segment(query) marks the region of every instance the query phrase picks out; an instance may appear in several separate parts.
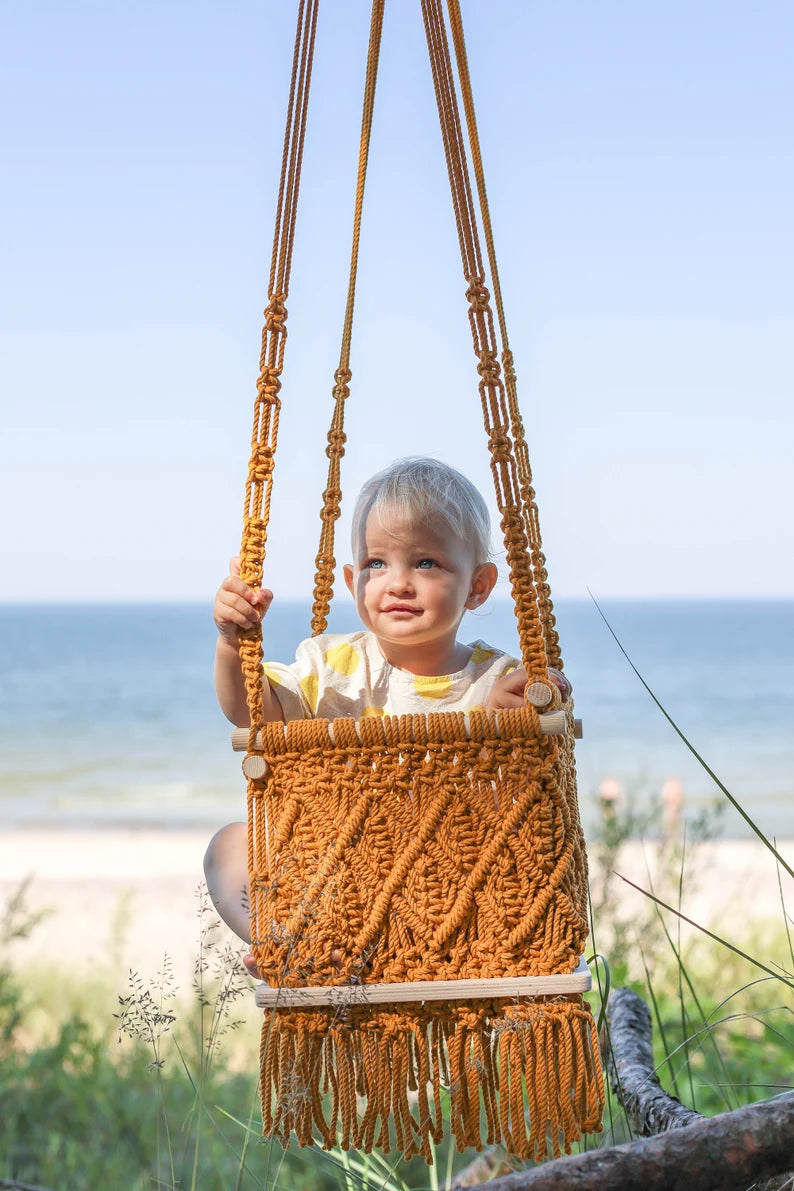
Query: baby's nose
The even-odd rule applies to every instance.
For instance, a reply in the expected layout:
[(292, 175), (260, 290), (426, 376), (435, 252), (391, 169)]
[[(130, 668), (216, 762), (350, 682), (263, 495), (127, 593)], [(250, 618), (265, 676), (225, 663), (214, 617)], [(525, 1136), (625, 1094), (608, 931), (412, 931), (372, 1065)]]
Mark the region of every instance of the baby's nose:
[(413, 584), (412, 575), (412, 569), (405, 567), (396, 567), (391, 569), (390, 578), (390, 585), (393, 591), (401, 593), (412, 589)]

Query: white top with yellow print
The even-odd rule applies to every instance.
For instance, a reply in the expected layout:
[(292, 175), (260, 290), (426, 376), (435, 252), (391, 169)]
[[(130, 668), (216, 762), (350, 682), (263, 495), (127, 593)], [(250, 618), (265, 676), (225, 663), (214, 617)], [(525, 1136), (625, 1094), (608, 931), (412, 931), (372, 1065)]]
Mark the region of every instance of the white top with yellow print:
[(351, 634), (323, 634), (303, 641), (299, 646), (294, 664), (264, 663), (265, 675), (281, 705), (286, 721), (312, 718), (325, 719), (410, 714), (452, 709), (467, 712), (484, 708), (492, 685), (497, 678), (519, 667), (516, 659), (478, 640), (470, 644), (471, 656), (465, 668), (457, 673), (440, 676), (420, 676), (392, 667), (381, 654), (374, 633), (362, 630)]

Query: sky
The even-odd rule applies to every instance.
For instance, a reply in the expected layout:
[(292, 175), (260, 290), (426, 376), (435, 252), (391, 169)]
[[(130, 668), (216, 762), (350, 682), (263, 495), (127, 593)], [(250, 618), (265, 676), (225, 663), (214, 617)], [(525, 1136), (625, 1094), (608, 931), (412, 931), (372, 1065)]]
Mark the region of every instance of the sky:
[[(553, 0), (463, 0), (462, 6), (503, 290), (553, 592), (563, 597), (794, 597), (794, 267), (793, 6), (786, 0)], [(0, 0), (0, 127), (2, 136), (0, 350), (0, 601), (210, 601), (239, 542), (296, 3), (271, 0)], [(400, 455), (431, 454), (455, 464), (486, 492), (490, 481), (462, 279), (418, 0), (388, 0), (364, 220), (343, 488), (350, 499), (366, 477)], [(278, 598), (309, 598), (325, 474), (325, 439), (343, 315), (369, 12), (364, 0), (325, 0), (321, 7), (291, 290), (282, 414), (266, 575)], [(347, 559), (347, 521), (343, 514), (337, 557)]]

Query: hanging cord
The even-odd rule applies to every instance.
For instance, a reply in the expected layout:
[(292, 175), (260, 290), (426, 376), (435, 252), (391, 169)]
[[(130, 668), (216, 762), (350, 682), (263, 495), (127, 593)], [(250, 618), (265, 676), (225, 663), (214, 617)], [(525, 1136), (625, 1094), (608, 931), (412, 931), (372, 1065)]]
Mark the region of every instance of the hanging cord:
[[(445, 22), (440, 0), (422, 0), (422, 10), (455, 216), (469, 304), (469, 320), (480, 378), (479, 387), (497, 505), (500, 512), (523, 663), (529, 677), (545, 680), (549, 662), (543, 622), (535, 590), (518, 473), (513, 447), (505, 389), (498, 358), (498, 344), (485, 276), (475, 208), (470, 181)], [(473, 114), (468, 74), (459, 81), (465, 97), (468, 84), (469, 102)], [(483, 182), (481, 201), (485, 193)]]
[[(244, 524), (240, 556), (241, 578), (252, 587), (261, 587), (262, 581), (270, 508), (273, 472), (281, 403), (279, 395), (286, 337), (287, 300), (293, 247), (319, 0), (300, 0), (298, 12), (275, 223), (267, 305), (263, 330), (248, 476), (245, 495)], [(253, 629), (239, 632), (241, 662), (251, 720), (251, 742), (262, 725), (261, 672), (263, 654), (261, 628), (259, 624)]]
[(517, 397), (516, 377), (512, 353), (510, 349), (498, 270), (488, 201), (459, 0), (447, 0), (447, 5), (476, 182), (493, 291), (502, 344), (502, 364), (526, 531), (528, 537), (535, 589), (549, 663), (558, 668), (562, 667), (559, 640), (556, 628), (540, 531), (537, 503), (527, 445)]
[(327, 440), (326, 453), (329, 459), (328, 475), (321, 514), (321, 531), (316, 563), (313, 611), (311, 625), (314, 636), (325, 631), (334, 585), (336, 560), (334, 554), (335, 523), (340, 514), (341, 494), (340, 465), (345, 448), (344, 407), (351, 379), (350, 356), (363, 202), (369, 154), (385, 0), (373, 0), (364, 93), (351, 251), (351, 261), (339, 364), (334, 376), (334, 410)]

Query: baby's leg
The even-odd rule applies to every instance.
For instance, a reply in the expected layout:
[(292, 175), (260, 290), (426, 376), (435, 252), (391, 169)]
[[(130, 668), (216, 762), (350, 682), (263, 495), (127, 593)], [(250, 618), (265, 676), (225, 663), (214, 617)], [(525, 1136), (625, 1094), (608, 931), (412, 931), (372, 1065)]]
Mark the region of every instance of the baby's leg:
[(204, 858), (204, 869), (209, 895), (219, 915), (232, 931), (247, 943), (251, 943), (250, 907), (247, 856), (247, 828), (245, 823), (230, 823), (218, 831), (211, 840)]
[[(204, 869), (209, 895), (219, 915), (230, 929), (247, 943), (251, 943), (250, 901), (247, 860), (247, 826), (243, 823), (232, 823), (220, 829), (211, 840), (204, 857)], [(338, 947), (332, 947), (330, 954), (331, 963), (338, 969), (342, 968), (343, 954)], [(256, 978), (262, 979), (250, 952), (243, 961), (250, 974)]]

